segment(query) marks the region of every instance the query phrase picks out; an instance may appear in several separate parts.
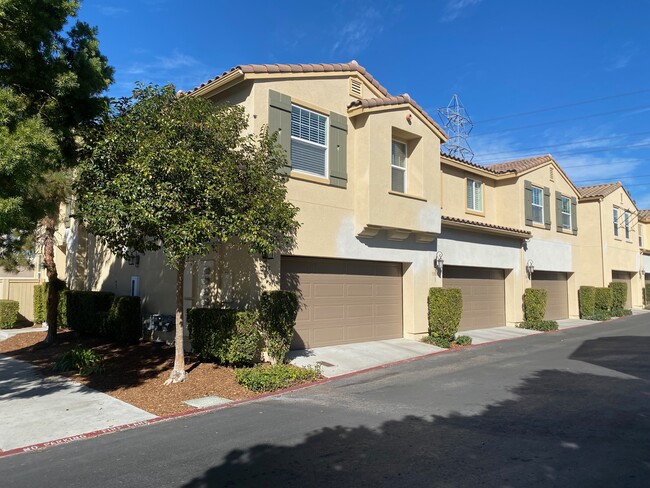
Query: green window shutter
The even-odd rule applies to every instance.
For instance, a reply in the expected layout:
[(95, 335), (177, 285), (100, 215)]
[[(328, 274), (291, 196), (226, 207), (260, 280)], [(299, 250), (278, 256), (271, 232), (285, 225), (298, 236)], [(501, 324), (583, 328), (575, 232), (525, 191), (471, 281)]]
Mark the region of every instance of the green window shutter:
[(269, 135), (278, 132), (277, 141), (282, 148), (286, 153), (287, 159), (287, 164), (280, 172), (288, 175), (291, 171), (291, 97), (272, 90), (269, 90), (269, 112), (268, 127)]
[(532, 185), (530, 181), (524, 181), (524, 186), (525, 192), (524, 190), (525, 202), (524, 201), (525, 209), (525, 224), (531, 227), (533, 223), (532, 216)]
[(329, 144), (328, 148), (329, 156), (329, 176), (331, 185), (343, 188), (347, 188), (347, 119), (345, 116), (331, 112), (330, 117)]
[(550, 190), (548, 187), (544, 187), (544, 217), (545, 229), (550, 230), (551, 226), (550, 200)]
[(574, 196), (571, 199), (571, 213), (572, 229), (573, 235), (577, 235), (578, 231), (577, 220), (577, 200)]
[(556, 190), (555, 194), (556, 216), (556, 229), (559, 233), (563, 231), (563, 227), (562, 222), (563, 222), (562, 215), (562, 194)]

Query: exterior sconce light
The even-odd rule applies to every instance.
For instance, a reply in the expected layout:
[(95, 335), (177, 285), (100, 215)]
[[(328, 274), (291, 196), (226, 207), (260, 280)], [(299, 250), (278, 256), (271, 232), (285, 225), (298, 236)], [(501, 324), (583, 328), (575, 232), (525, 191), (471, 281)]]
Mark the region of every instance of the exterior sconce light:
[(534, 267), (532, 259), (529, 259), (526, 265), (526, 271), (528, 275), (529, 279), (531, 279), (534, 272)]
[(644, 279), (644, 277), (646, 273), (645, 269), (642, 267), (639, 272), (642, 279), (643, 277)]
[(267, 261), (270, 260), (274, 259), (274, 254), (272, 251), (271, 253), (267, 253), (262, 255), (263, 260)]
[(140, 257), (138, 253), (132, 250), (129, 250), (125, 255), (125, 259), (127, 260), (127, 264), (130, 265), (134, 265), (136, 268), (139, 267), (140, 259)]
[(442, 274), (442, 272), (444, 264), (443, 253), (440, 251), (438, 251), (434, 259), (434, 266), (436, 270), (437, 270), (439, 274)]

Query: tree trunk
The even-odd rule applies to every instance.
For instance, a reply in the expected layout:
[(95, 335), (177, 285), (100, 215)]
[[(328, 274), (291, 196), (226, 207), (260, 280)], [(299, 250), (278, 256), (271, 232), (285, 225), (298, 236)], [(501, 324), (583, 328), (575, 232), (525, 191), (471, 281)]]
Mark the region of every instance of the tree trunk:
[(51, 344), (55, 343), (57, 338), (59, 293), (58, 286), (58, 275), (54, 258), (55, 232), (55, 220), (52, 216), (47, 216), (41, 220), (41, 224), (44, 230), (44, 264), (49, 283), (46, 310), (46, 319), (48, 326), (48, 332), (44, 342), (47, 344)]
[(184, 351), (184, 337), (183, 314), (184, 277), (185, 267), (185, 258), (179, 260), (176, 269), (177, 274), (176, 281), (176, 315), (175, 338), (175, 357), (174, 366), (169, 378), (164, 384), (167, 385), (184, 381), (187, 375), (185, 370)]

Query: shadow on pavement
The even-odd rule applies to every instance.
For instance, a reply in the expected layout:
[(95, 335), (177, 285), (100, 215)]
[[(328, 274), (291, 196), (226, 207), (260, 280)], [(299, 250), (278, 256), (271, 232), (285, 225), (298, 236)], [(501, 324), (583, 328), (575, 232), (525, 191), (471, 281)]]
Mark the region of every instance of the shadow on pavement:
[(233, 450), (201, 476), (184, 484), (186, 488), (233, 486), (323, 486), (346, 487), (374, 486), (505, 487), (647, 487), (650, 477), (650, 385), (647, 381), (648, 339), (641, 337), (620, 337), (586, 341), (571, 357), (640, 377), (634, 379), (546, 369), (530, 376), (511, 392), (517, 397), (487, 407), (481, 414), (421, 417), (409, 416), (396, 421), (387, 421), (378, 428), (337, 426), (313, 432), (297, 445), (261, 444), (242, 450)]

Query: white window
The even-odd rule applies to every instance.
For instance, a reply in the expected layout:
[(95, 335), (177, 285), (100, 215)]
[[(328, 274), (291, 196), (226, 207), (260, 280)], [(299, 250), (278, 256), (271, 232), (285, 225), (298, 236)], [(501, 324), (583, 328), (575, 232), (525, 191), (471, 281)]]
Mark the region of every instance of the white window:
[(626, 240), (630, 240), (630, 212), (626, 211), (625, 212), (624, 216), (625, 230), (625, 234)]
[(619, 217), (618, 212), (618, 208), (614, 207), (613, 210), (613, 218), (614, 232), (614, 236), (617, 237), (619, 236), (619, 232), (618, 219)]
[(467, 209), (477, 211), (483, 211), (482, 196), (482, 182), (474, 180), (468, 178), (467, 181), (466, 197), (467, 199)]
[(563, 229), (568, 230), (572, 230), (571, 213), (571, 203), (570, 198), (563, 196), (561, 198), (562, 227)]
[(298, 171), (324, 177), (327, 177), (327, 116), (296, 106), (292, 104), (291, 123), (291, 155), (292, 169)]
[(140, 295), (140, 276), (134, 275), (135, 276), (131, 276), (131, 296), (135, 296), (139, 297)]
[(544, 224), (543, 194), (543, 190), (544, 189), (532, 186), (532, 219), (534, 223)]
[(405, 193), (407, 189), (406, 167), (407, 163), (407, 147), (405, 143), (392, 140), (392, 149), (391, 168), (392, 172), (391, 181), (392, 181), (391, 186), (392, 191)]
[(639, 248), (644, 249), (644, 226), (640, 224), (638, 224), (639, 238)]

